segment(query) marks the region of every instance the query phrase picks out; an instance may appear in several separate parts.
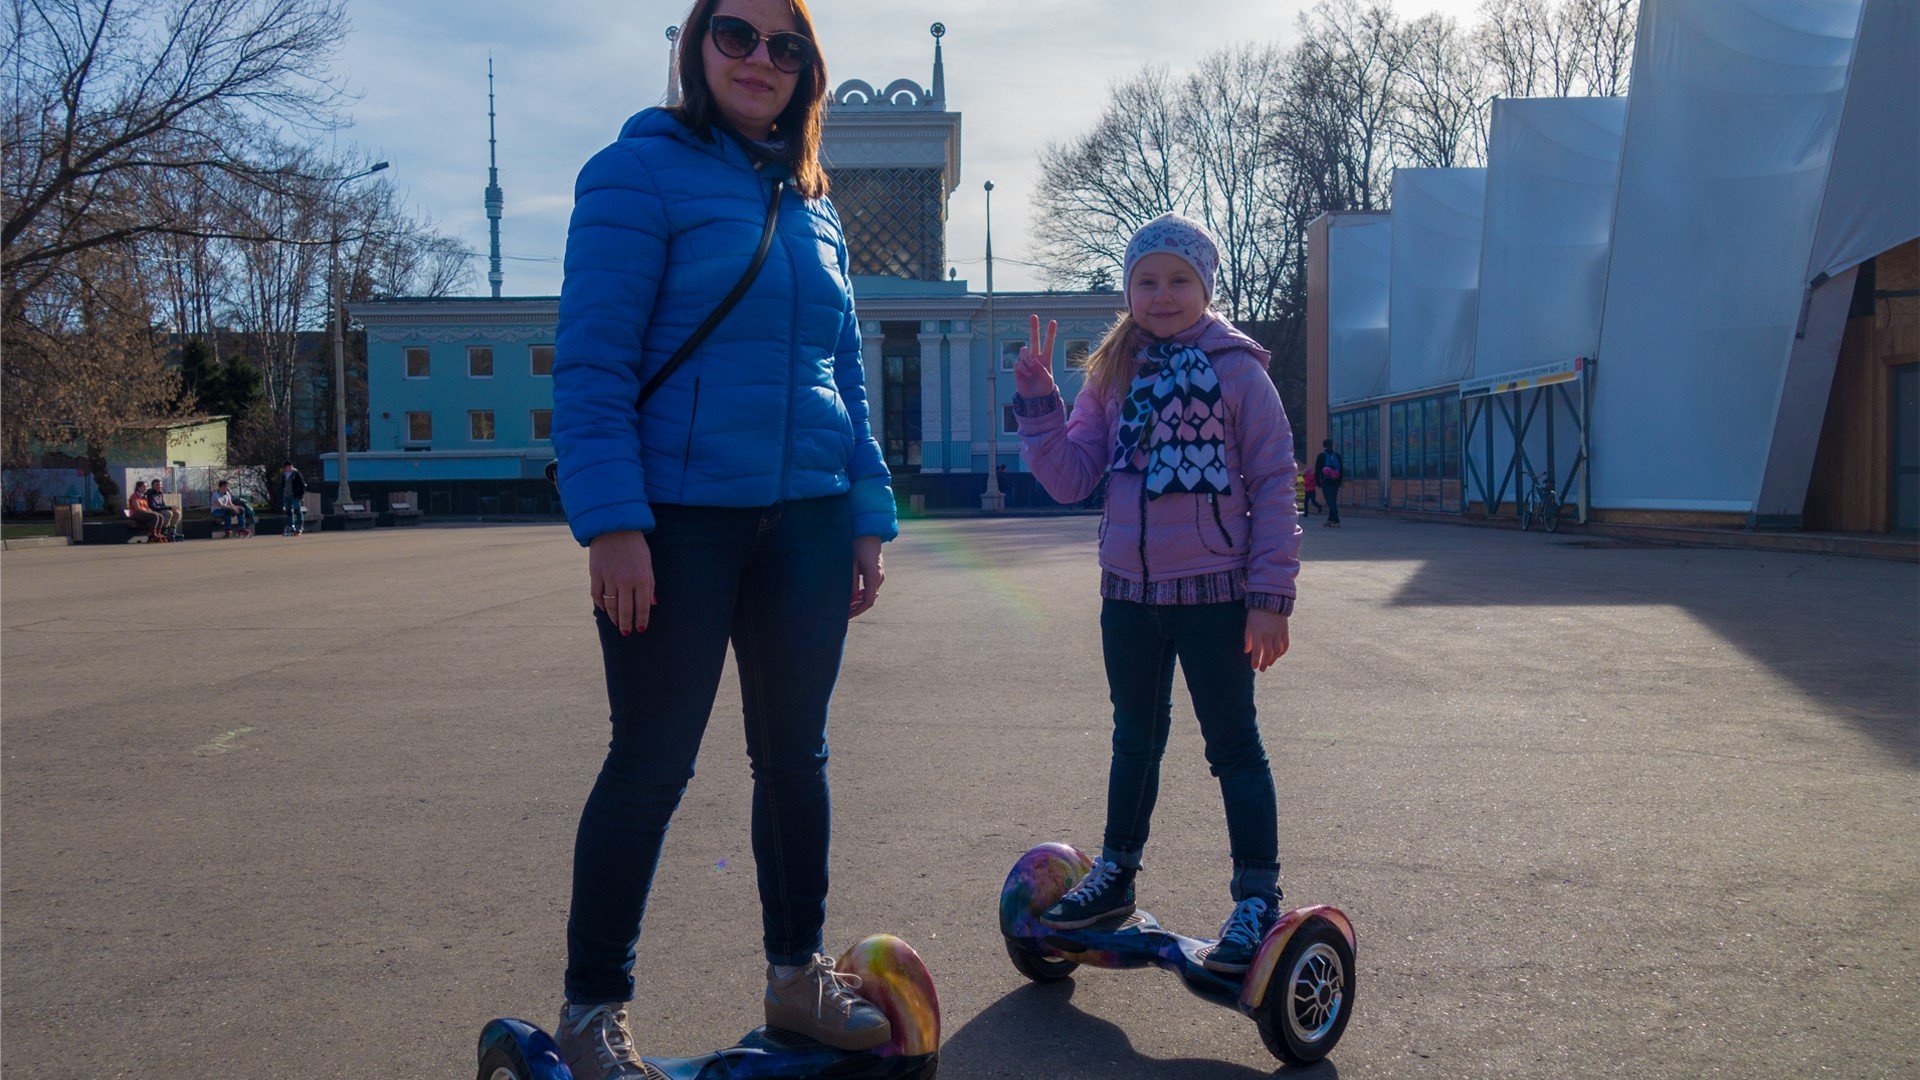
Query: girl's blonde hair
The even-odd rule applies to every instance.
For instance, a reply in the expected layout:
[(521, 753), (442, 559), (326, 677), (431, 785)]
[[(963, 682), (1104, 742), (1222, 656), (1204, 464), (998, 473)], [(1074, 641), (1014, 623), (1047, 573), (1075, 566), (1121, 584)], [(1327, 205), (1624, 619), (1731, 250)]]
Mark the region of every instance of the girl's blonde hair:
[(1086, 384), (1104, 396), (1124, 391), (1133, 381), (1135, 361), (1140, 348), (1140, 328), (1127, 309), (1123, 311), (1096, 348), (1088, 354), (1082, 364)]

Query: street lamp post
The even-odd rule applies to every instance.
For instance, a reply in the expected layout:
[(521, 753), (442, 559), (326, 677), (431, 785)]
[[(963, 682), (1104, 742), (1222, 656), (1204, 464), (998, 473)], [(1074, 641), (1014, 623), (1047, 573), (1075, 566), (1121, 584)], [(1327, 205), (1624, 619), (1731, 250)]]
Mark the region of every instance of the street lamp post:
[(1000, 365), (995, 322), (995, 298), (993, 280), (993, 257), (991, 237), (991, 196), (995, 184), (988, 180), (984, 185), (986, 196), (986, 283), (987, 294), (986, 315), (989, 352), (988, 365), (988, 396), (990, 405), (988, 423), (987, 483), (981, 502), (982, 511), (996, 512), (1004, 509), (1005, 499), (998, 483), (998, 438), (1001, 426), (1001, 410), (997, 390), (997, 373)]
[[(332, 285), (330, 289), (330, 299), (333, 312), (333, 341), (334, 353), (333, 376), (336, 404), (336, 444), (338, 459), (339, 482), (335, 501), (336, 505), (353, 500), (349, 483), (344, 354), (345, 314), (339, 279), (339, 223), (335, 219), (330, 258)], [(340, 179), (333, 188), (336, 200), (347, 183), (376, 173), (389, 167), (389, 162), (381, 161), (362, 171)]]

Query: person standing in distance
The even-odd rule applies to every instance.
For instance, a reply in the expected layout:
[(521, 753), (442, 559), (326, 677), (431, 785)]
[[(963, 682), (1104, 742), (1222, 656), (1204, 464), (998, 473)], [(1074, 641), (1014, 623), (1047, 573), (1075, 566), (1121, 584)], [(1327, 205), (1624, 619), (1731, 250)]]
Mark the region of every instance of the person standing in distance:
[(1341, 527), (1338, 500), (1342, 480), (1343, 462), (1341, 456), (1335, 451), (1332, 439), (1325, 439), (1323, 443), (1323, 450), (1316, 458), (1313, 471), (1318, 480), (1319, 487), (1326, 492), (1327, 516), (1323, 526), (1337, 528)]

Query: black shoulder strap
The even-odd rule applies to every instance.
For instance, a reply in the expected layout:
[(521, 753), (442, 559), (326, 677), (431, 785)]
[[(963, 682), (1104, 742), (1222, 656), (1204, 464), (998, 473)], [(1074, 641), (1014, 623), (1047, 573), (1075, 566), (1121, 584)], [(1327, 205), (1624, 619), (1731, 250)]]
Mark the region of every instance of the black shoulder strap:
[(706, 339), (739, 301), (757, 277), (768, 255), (774, 234), (786, 181), (782, 179), (775, 183), (758, 248), (749, 266), (730, 292), (643, 387), (637, 399), (636, 406), (642, 406)]

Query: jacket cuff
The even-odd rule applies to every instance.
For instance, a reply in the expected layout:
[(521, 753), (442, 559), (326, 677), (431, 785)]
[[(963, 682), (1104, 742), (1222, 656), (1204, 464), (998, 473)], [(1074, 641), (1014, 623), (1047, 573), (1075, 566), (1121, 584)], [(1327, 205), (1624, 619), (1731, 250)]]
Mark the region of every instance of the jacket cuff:
[(1271, 593), (1249, 592), (1245, 599), (1246, 608), (1267, 611), (1286, 616), (1292, 615), (1295, 597)]
[(854, 481), (850, 488), (855, 536), (878, 536), (884, 543), (898, 537), (897, 505), (887, 476), (877, 476)]
[(1033, 399), (1025, 398), (1016, 393), (1011, 400), (1016, 417), (1027, 418), (1037, 418), (1064, 408), (1063, 398), (1057, 389), (1045, 398)]
[(642, 501), (614, 504), (569, 517), (569, 524), (574, 537), (581, 546), (589, 546), (596, 536), (611, 532), (632, 531), (651, 532), (655, 526), (655, 518), (649, 503)]

